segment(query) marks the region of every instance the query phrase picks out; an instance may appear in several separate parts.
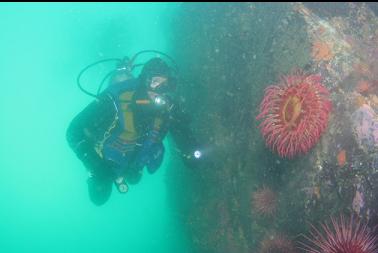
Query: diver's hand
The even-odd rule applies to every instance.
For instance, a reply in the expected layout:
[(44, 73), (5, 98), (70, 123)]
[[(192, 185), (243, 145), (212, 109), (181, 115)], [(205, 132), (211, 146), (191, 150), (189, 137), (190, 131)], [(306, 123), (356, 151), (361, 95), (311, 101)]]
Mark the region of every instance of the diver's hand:
[(150, 100), (155, 109), (156, 110), (162, 112), (170, 112), (172, 109), (174, 105), (173, 101), (170, 97), (165, 95), (153, 94), (152, 96), (151, 94)]

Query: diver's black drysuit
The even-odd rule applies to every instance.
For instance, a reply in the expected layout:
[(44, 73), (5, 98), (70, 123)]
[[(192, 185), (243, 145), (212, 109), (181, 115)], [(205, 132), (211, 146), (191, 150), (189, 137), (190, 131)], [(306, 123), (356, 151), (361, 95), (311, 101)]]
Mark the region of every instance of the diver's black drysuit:
[[(91, 174), (88, 180), (90, 197), (93, 203), (100, 205), (106, 202), (110, 195), (115, 176), (114, 171), (115, 164), (101, 155), (101, 143), (107, 135), (112, 135), (116, 130), (119, 123), (116, 112), (120, 109), (111, 93), (106, 90), (96, 100), (91, 103), (72, 120), (67, 130), (66, 137), (69, 145)], [(151, 174), (160, 166), (161, 160), (152, 165), (148, 163), (150, 157), (155, 156), (156, 151), (148, 150), (152, 144), (159, 142), (162, 147), (162, 141), (168, 131), (172, 134), (179, 152), (183, 155), (184, 162), (188, 166), (192, 167), (197, 165), (199, 161), (193, 158), (192, 153), (199, 147), (189, 126), (189, 119), (182, 109), (175, 103), (170, 104), (169, 110), (159, 110), (155, 108), (153, 104), (147, 105), (139, 105), (133, 103), (132, 109), (136, 128), (139, 135), (136, 145), (133, 146), (133, 151), (129, 153), (131, 166), (124, 171), (129, 183), (136, 183), (140, 178), (140, 173), (145, 164)], [(163, 123), (156, 133), (152, 142), (147, 139), (152, 137), (150, 137), (152, 122), (156, 117), (160, 117)], [(133, 101), (146, 98), (147, 94), (145, 88), (141, 85), (136, 85), (133, 97)]]

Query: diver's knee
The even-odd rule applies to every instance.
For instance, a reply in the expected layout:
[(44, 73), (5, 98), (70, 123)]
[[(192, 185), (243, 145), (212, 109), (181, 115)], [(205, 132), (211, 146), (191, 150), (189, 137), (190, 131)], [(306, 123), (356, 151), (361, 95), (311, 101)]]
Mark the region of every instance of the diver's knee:
[(159, 164), (149, 164), (145, 167), (147, 167), (147, 171), (151, 174), (155, 173), (158, 169), (160, 167), (161, 163)]
[(131, 169), (126, 172), (126, 179), (127, 183), (131, 184), (131, 185), (139, 183), (140, 179), (141, 181), (142, 174), (142, 170), (140, 169)]

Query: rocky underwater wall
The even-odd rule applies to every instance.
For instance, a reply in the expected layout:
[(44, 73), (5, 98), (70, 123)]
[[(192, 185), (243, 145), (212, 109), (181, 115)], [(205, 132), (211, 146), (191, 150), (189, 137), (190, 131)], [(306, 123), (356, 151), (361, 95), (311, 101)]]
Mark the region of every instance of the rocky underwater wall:
[[(328, 223), (331, 217), (355, 217), (371, 227), (378, 224), (377, 208), (378, 166), (378, 23), (376, 15), (368, 5), (348, 3), (321, 5), (314, 4), (260, 3), (183, 3), (174, 21), (172, 37), (175, 47), (174, 56), (181, 70), (182, 82), (178, 89), (186, 109), (192, 116), (191, 127), (201, 143), (205, 144), (211, 164), (199, 169), (186, 169), (180, 164), (172, 164), (167, 178), (169, 195), (174, 211), (188, 233), (197, 253), (241, 252), (302, 252), (298, 246), (304, 239), (303, 235), (309, 235), (310, 224)], [(282, 98), (277, 118), (268, 122), (276, 126), (279, 119), (291, 125), (277, 135), (274, 126), (271, 146), (267, 144), (259, 126), (263, 120), (256, 120), (267, 86), (280, 83), (307, 82), (314, 87), (315, 82), (325, 89), (324, 94), (314, 89), (299, 102), (301, 95), (275, 95), (273, 100)], [(291, 157), (283, 157), (275, 149), (281, 140), (284, 153), (289, 154), (288, 140), (296, 142), (291, 150), (306, 150)], [(301, 125), (303, 134), (285, 139), (283, 135)], [(317, 109), (326, 93), (331, 105), (328, 111)], [(305, 121), (307, 113), (321, 115), (314, 119)], [(325, 124), (325, 129), (316, 133), (320, 123)], [(283, 75), (290, 75), (285, 80), (279, 77)], [(307, 139), (315, 141), (313, 147)]]

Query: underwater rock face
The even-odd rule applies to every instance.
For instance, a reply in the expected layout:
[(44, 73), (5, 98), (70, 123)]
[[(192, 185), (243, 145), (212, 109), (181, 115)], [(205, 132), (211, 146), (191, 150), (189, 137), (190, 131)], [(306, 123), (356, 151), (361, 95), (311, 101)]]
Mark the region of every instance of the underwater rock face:
[(259, 251), (261, 253), (293, 253), (297, 252), (294, 245), (292, 241), (284, 235), (280, 234), (274, 234), (268, 236), (261, 241), (261, 243)]
[(372, 108), (366, 104), (364, 104), (359, 108), (352, 114), (353, 126), (356, 136), (357, 141), (361, 147), (365, 150), (369, 152), (373, 151), (374, 149), (378, 147), (378, 117)]
[[(200, 171), (188, 171), (171, 174), (170, 195), (176, 194), (176, 207), (189, 233), (197, 253), (260, 252), (265, 238), (272, 238), (271, 234), (280, 234), (294, 241), (298, 234), (309, 232), (308, 222), (315, 224), (325, 221), (332, 214), (354, 214), (371, 222), (378, 221), (378, 154), (367, 155), (361, 148), (373, 150), (377, 143), (376, 127), (367, 127), (373, 120), (375, 114), (365, 106), (356, 110), (354, 89), (359, 80), (365, 79), (371, 82), (377, 79), (375, 61), (365, 63), (371, 67), (359, 69), (360, 57), (365, 49), (378, 44), (370, 42), (359, 49), (349, 37), (358, 37), (364, 43), (370, 36), (355, 36), (362, 26), (377, 27), (373, 17), (364, 20), (360, 7), (344, 6), (349, 12), (331, 19), (325, 19), (314, 10), (306, 8), (306, 4), (282, 4), (244, 3), (200, 4), (186, 3), (175, 24), (178, 28), (176, 33), (177, 51), (175, 56), (189, 84), (181, 86), (181, 93), (186, 102), (186, 108), (193, 114), (196, 136), (201, 136), (216, 154), (214, 164)], [(332, 108), (324, 130), (314, 146), (307, 145), (296, 159), (284, 159), (266, 149), (256, 119), (267, 84), (276, 82), (280, 76), (299, 68), (309, 75), (319, 74), (332, 102)], [(256, 210), (251, 211), (251, 194), (265, 185), (272, 188), (280, 196), (273, 216), (258, 215)], [(285, 124), (292, 128), (301, 120), (302, 106), (299, 96), (289, 94), (280, 112)], [(364, 88), (364, 99), (358, 99), (358, 106), (365, 104), (375, 109), (369, 96), (376, 90)], [(281, 154), (291, 154), (292, 150), (286, 150), (282, 144)], [(267, 129), (278, 121), (268, 121)], [(271, 141), (276, 146), (277, 136), (272, 136)], [(364, 59), (372, 59), (368, 51)], [(359, 45), (365, 45), (358, 40), (354, 40)], [(327, 4), (320, 7), (328, 10)], [(360, 72), (369, 73), (362, 77)], [(334, 9), (329, 14), (334, 17)]]

